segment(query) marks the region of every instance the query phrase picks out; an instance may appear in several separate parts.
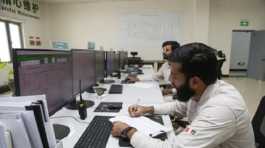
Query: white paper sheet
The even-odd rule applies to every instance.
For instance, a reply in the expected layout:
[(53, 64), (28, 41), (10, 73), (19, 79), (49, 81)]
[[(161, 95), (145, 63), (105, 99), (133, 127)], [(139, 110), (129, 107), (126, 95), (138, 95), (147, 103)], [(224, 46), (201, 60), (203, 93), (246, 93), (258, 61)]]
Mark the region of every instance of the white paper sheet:
[(118, 121), (123, 122), (135, 128), (139, 131), (143, 133), (152, 137), (156, 136), (162, 133), (171, 131), (171, 129), (164, 126), (158, 123), (153, 121), (150, 119), (146, 117), (140, 117), (134, 118), (127, 116), (118, 116), (114, 118), (111, 118), (110, 121), (112, 122), (116, 122)]
[(156, 86), (152, 83), (148, 83), (138, 82), (132, 85), (133, 86), (139, 88), (151, 88)]

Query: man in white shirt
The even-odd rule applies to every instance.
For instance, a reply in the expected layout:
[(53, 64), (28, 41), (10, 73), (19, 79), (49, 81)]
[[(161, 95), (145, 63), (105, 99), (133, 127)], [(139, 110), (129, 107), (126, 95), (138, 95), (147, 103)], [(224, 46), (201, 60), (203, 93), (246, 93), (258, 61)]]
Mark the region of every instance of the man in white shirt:
[[(160, 68), (158, 71), (159, 72), (154, 73), (151, 77), (149, 76), (146, 77), (142, 76), (137, 77), (133, 76), (128, 76), (128, 78), (130, 82), (143, 81), (148, 81), (152, 80), (161, 81), (161, 80), (165, 82), (166, 83), (170, 84), (170, 63), (168, 60), (168, 58), (173, 51), (180, 47), (180, 44), (176, 41), (166, 41), (162, 44), (163, 54), (163, 58), (165, 61), (165, 62)], [(162, 91), (164, 95), (168, 95), (173, 94), (174, 91), (175, 93), (175, 90), (170, 88), (166, 88), (168, 89), (163, 89), (163, 91)]]
[(177, 49), (181, 45), (176, 41), (167, 41), (162, 44), (163, 56), (163, 60), (164, 58), (165, 62), (160, 68), (157, 73), (156, 73), (151, 77), (139, 77), (129, 76), (128, 78), (129, 80), (134, 82), (137, 81), (154, 80), (160, 81), (158, 80), (164, 80), (169, 82), (170, 70), (170, 65), (168, 61), (168, 58), (173, 51)]
[(193, 43), (182, 46), (170, 56), (171, 66), (171, 80), (172, 84), (177, 90), (177, 100), (173, 102), (151, 106), (129, 106), (129, 112), (132, 117), (136, 117), (141, 116), (147, 113), (156, 114), (168, 114), (173, 112), (177, 112), (185, 117), (187, 117), (190, 124), (178, 135), (174, 138), (174, 142), (157, 140), (145, 135), (136, 129), (127, 125), (127, 124), (120, 122), (113, 123), (112, 134), (114, 136), (121, 136), (121, 132), (129, 138), (132, 145), (136, 148), (255, 148), (254, 136), (249, 114), (243, 98), (237, 90), (231, 85), (223, 81), (217, 79), (218, 72), (217, 65), (217, 60), (213, 49), (201, 43)]

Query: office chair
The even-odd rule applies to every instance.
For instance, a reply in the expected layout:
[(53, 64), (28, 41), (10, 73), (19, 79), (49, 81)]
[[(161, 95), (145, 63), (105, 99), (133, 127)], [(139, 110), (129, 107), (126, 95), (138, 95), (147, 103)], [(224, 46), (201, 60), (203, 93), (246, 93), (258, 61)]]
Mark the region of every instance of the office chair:
[(252, 124), (254, 132), (255, 139), (256, 145), (257, 148), (264, 148), (265, 146), (265, 95), (261, 100), (261, 101), (254, 116), (252, 120)]
[(222, 72), (222, 68), (223, 64), (226, 60), (226, 57), (224, 53), (220, 50), (218, 52), (217, 50), (216, 56), (217, 54), (218, 62), (217, 60), (218, 64), (218, 79), (221, 79), (222, 75), (223, 76)]

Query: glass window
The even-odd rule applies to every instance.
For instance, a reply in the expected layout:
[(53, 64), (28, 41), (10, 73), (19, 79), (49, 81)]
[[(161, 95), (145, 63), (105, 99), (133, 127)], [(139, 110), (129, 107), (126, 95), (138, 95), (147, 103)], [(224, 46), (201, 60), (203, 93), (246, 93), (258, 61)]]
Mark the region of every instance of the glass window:
[(0, 21), (0, 61), (2, 62), (6, 62), (10, 61), (10, 54), (9, 45), (8, 41), (7, 30), (5, 22)]
[(21, 42), (20, 29), (18, 24), (9, 23), (11, 24), (9, 24), (10, 34), (12, 48), (21, 48), (22, 46), (21, 47)]
[(9, 21), (1, 20), (0, 21), (0, 62), (10, 62), (11, 60), (11, 55), (10, 51), (12, 51), (12, 48), (22, 48), (21, 30), (20, 25)]

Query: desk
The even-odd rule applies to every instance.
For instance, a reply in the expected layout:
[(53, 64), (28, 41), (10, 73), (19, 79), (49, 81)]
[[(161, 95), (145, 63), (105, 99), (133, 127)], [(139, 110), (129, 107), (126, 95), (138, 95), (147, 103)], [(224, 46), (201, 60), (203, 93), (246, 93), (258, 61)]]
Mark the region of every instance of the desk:
[[(159, 83), (152, 81), (147, 82), (131, 84), (124, 84), (123, 89), (123, 94), (117, 94), (113, 95), (107, 94), (104, 95), (101, 100), (97, 99), (96, 94), (83, 93), (84, 100), (93, 100), (96, 104), (92, 107), (87, 109), (88, 118), (84, 120), (80, 120), (79, 117), (78, 111), (74, 110), (69, 110), (65, 108), (60, 110), (51, 117), (51, 122), (53, 123), (66, 125), (70, 127), (71, 131), (67, 137), (62, 140), (64, 148), (73, 148), (75, 144), (81, 136), (85, 130), (89, 123), (95, 115), (107, 116), (128, 115), (128, 106), (136, 103), (137, 99), (141, 99), (139, 104), (146, 105), (151, 105), (156, 104), (163, 103), (163, 97), (159, 87)], [(119, 113), (99, 113), (93, 112), (98, 105), (101, 101), (108, 102), (116, 101), (119, 102), (123, 102), (123, 107)], [(118, 143), (118, 139), (111, 136), (110, 137), (107, 144), (107, 148), (117, 148), (119, 147)], [(164, 115), (162, 116), (165, 126), (172, 128), (171, 122), (168, 116)], [(144, 67), (142, 71), (146, 74), (152, 74), (154, 70), (150, 67)], [(173, 141), (174, 131), (168, 133), (168, 140)], [(104, 85), (108, 90), (109, 85)], [(120, 80), (115, 81), (118, 83)]]

